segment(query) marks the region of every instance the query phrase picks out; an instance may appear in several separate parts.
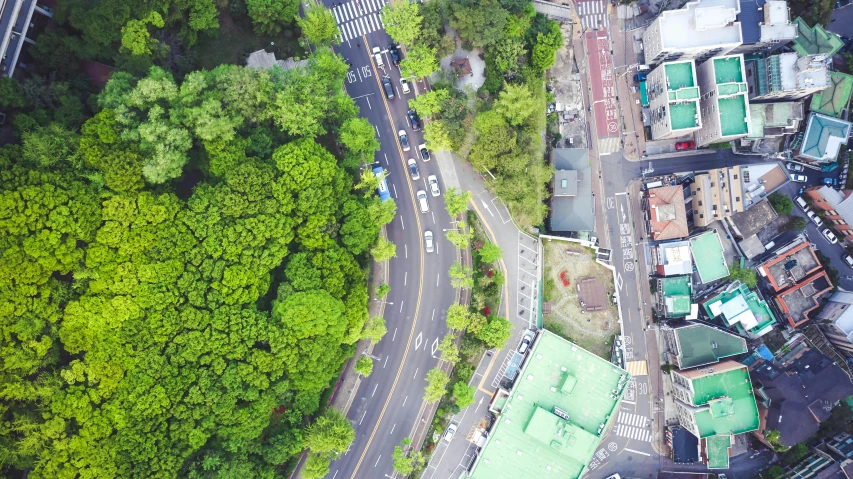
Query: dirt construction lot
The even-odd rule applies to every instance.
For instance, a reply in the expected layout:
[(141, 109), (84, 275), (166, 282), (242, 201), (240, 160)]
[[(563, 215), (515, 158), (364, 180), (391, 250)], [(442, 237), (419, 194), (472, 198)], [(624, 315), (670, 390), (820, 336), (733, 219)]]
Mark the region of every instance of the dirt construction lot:
[[(580, 278), (591, 277), (597, 278), (605, 287), (608, 299), (612, 297), (614, 290), (611, 272), (593, 260), (593, 250), (571, 242), (545, 240), (543, 244), (544, 250), (545, 279), (544, 300), (550, 304), (550, 313), (544, 315), (544, 327), (572, 341), (586, 349), (609, 360), (612, 337), (619, 332), (618, 313), (609, 300), (606, 310), (598, 312), (582, 312), (578, 297), (577, 282)], [(565, 287), (561, 274), (570, 283)]]

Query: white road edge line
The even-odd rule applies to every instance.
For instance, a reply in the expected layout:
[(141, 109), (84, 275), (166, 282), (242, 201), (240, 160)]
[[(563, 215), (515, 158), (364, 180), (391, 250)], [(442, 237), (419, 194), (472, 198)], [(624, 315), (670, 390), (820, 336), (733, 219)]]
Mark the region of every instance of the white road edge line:
[(650, 457), (651, 455), (651, 454), (634, 450), (628, 448), (624, 448), (624, 451), (632, 452), (635, 453)]
[(377, 386), (376, 384), (373, 392), (371, 395), (372, 398), (374, 396), (376, 391), (378, 387), (378, 383)]
[(375, 463), (374, 467), (377, 467), (378, 463), (381, 458), (381, 454), (377, 459), (376, 463)]

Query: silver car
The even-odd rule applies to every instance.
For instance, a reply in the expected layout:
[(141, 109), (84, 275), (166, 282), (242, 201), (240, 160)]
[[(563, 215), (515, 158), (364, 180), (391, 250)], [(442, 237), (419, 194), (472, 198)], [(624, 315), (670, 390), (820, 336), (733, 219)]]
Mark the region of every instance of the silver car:
[(428, 182), (431, 194), (434, 198), (440, 195), (440, 190), (438, 182), (436, 175), (430, 175), (428, 178)]
[(425, 249), (427, 253), (432, 253), (434, 250), (434, 246), (433, 233), (429, 230), (428, 230), (424, 232), (424, 237)]
[(418, 180), (420, 179), (419, 170), (416, 162), (414, 159), (410, 158), (407, 162), (410, 172), (412, 180)]
[(423, 214), (429, 212), (429, 205), (427, 195), (424, 190), (419, 190), (416, 195), (417, 202), (420, 210)]
[(408, 138), (406, 131), (402, 129), (398, 131), (398, 137), (403, 150), (404, 151), (408, 151), (410, 150), (410, 146)]

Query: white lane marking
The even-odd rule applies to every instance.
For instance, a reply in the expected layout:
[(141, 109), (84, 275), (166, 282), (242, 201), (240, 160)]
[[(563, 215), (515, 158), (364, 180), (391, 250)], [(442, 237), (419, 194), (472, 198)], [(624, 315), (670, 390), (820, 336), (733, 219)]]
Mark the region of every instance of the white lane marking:
[[(397, 199), (398, 197), (397, 190), (396, 192), (396, 187), (393, 183), (392, 186), (392, 187), (394, 191), (394, 198)], [(402, 216), (401, 218), (401, 223), (402, 221)]]
[(635, 453), (650, 457), (650, 454), (648, 453), (638, 451), (627, 448), (624, 448), (624, 451), (632, 452)]
[(408, 271), (404, 272), (404, 286), (408, 285), (407, 284), (407, 272)]
[(435, 309), (433, 309), (432, 314), (431, 321), (435, 320), (434, 319), (435, 313)]
[(388, 356), (386, 356), (386, 357), (383, 364), (383, 368), (385, 368), (387, 364), (388, 358)]
[(407, 252), (407, 244), (404, 244), (405, 259), (406, 258), (408, 257)]
[(404, 407), (406, 403), (408, 397), (407, 395), (404, 399), (404, 401), (402, 406)]
[(389, 435), (393, 434), (394, 430), (396, 426), (396, 422), (392, 427), (392, 429), (389, 434)]
[(336, 476), (339, 471), (335, 471), (335, 474), (334, 474), (332, 479), (335, 479)]
[(374, 467), (377, 467), (378, 463), (381, 458), (381, 454), (377, 459), (376, 463), (375, 463)]
[(397, 329), (396, 327), (392, 337), (392, 342), (394, 341), (396, 336)]
[(385, 159), (386, 165), (389, 165), (388, 158), (387, 159), (387, 154), (385, 154), (383, 153)]
[(400, 312), (402, 313), (403, 307), (403, 303), (405, 303), (401, 300)]
[(381, 137), (380, 133), (379, 132), (378, 127), (374, 125), (376, 132), (377, 137)]
[(416, 370), (415, 374), (413, 378), (414, 380), (417, 376), (417, 374), (419, 370), (419, 368), (416, 368)]
[(440, 278), (440, 274), (437, 274), (437, 278), (436, 287), (440, 286), (439, 285)]
[(402, 228), (405, 229), (405, 228), (402, 215), (400, 216)]
[(371, 395), (372, 398), (374, 396), (376, 391), (378, 387), (378, 383), (377, 386), (376, 384), (373, 392)]
[(434, 224), (436, 223), (434, 215), (434, 212), (431, 212), (433, 223)]
[(359, 420), (359, 425), (361, 425), (366, 415), (366, 411), (365, 411), (360, 421)]
[(622, 402), (634, 405), (636, 405), (636, 403), (635, 402), (623, 399)]

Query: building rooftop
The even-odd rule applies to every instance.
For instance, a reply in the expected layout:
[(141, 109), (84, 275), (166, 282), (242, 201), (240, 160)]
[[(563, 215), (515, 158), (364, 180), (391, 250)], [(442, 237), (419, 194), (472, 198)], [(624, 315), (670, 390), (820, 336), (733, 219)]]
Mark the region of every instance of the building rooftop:
[(780, 291), (797, 282), (821, 268), (821, 266), (810, 242), (804, 242), (770, 259), (758, 267), (759, 274), (767, 279), (774, 291)]
[(786, 1), (782, 0), (770, 0), (763, 4), (763, 21), (760, 26), (762, 42), (784, 41), (793, 39), (797, 37), (797, 26), (792, 23), (790, 17), (790, 13)]
[(732, 445), (733, 436), (729, 435), (721, 435), (719, 436), (713, 436), (703, 439), (705, 442), (705, 451), (707, 458), (707, 464), (709, 469), (727, 469), (729, 466), (729, 451)]
[(845, 372), (828, 358), (815, 349), (809, 349), (782, 369), (774, 364), (763, 364), (753, 372), (756, 383), (757, 397), (766, 409), (766, 430), (779, 430), (781, 443), (786, 446), (793, 446), (805, 440), (817, 431), (821, 422), (829, 418), (832, 407), (835, 403), (853, 395), (853, 386)]
[(687, 369), (719, 362), (720, 359), (746, 353), (747, 349), (746, 340), (740, 337), (717, 328), (698, 322), (686, 322), (673, 328), (677, 342), (677, 348), (676, 363), (679, 369)]
[(684, 189), (680, 184), (649, 189), (645, 194), (648, 201), (650, 218), (651, 233), (654, 240), (659, 241), (688, 237), (688, 228), (684, 195)]
[(843, 42), (838, 36), (833, 33), (827, 32), (819, 23), (813, 27), (809, 27), (803, 19), (799, 17), (794, 20), (798, 30), (798, 34), (792, 46), (794, 50), (801, 56), (805, 56), (813, 54), (824, 54), (828, 57), (832, 57), (836, 53), (843, 47)]
[(853, 76), (843, 73), (833, 71), (829, 73), (829, 83), (827, 88), (814, 94), (810, 106), (810, 111), (817, 113), (821, 113), (833, 117), (840, 118), (849, 103), (853, 89)]
[(494, 479), (550, 476), (564, 478), (578, 478), (592, 457), (617, 407), (629, 375), (605, 360), (543, 329), (532, 347), (506, 403), (477, 459), (471, 474), (472, 478)]
[(709, 317), (716, 318), (721, 316), (724, 323), (728, 326), (734, 326), (740, 331), (753, 337), (758, 337), (770, 331), (776, 320), (765, 301), (761, 300), (757, 293), (749, 290), (747, 286), (735, 281), (729, 285), (719, 294), (706, 300), (702, 304)]
[(768, 200), (764, 199), (745, 211), (736, 213), (729, 217), (729, 221), (734, 227), (734, 234), (742, 238), (747, 238), (756, 234), (778, 217), (778, 215), (772, 207)]
[(715, 231), (710, 231), (690, 239), (691, 253), (697, 268), (702, 283), (708, 283), (720, 279), (729, 275), (729, 271), (724, 257), (722, 245), (720, 239)]
[(802, 102), (777, 102), (756, 104), (750, 102), (750, 133), (747, 138), (762, 138), (776, 136), (794, 132), (802, 119), (804, 118), (804, 106)]
[(847, 144), (852, 123), (825, 115), (816, 113), (812, 113), (809, 117), (808, 124), (805, 131), (798, 155), (821, 162), (834, 162), (842, 144)]
[(660, 289), (660, 297), (666, 317), (670, 318), (683, 317), (689, 315), (691, 311), (691, 293), (692, 293), (690, 276), (677, 276), (658, 278), (658, 286)]
[(691, 380), (693, 392), (693, 406), (708, 406), (694, 413), (701, 439), (713, 436), (739, 434), (755, 430), (759, 427), (758, 412), (747, 367), (728, 360), (711, 367), (678, 372)]
[(659, 17), (661, 21), (660, 28), (662, 39), (662, 49), (690, 49), (707, 46), (709, 47), (724, 44), (739, 44), (742, 40), (740, 24), (737, 20), (737, 15), (741, 9), (738, 0), (699, 0), (687, 3), (682, 9), (665, 11)]
[(664, 65), (667, 82), (668, 107), (669, 111), (668, 117), (672, 130), (690, 129), (699, 126), (698, 106), (700, 93), (696, 83), (694, 65), (692, 61), (668, 63)]
[[(550, 222), (551, 230), (559, 232), (576, 231), (593, 231), (595, 222), (594, 213), (594, 198), (592, 192), (592, 171), (589, 162), (589, 149), (552, 149), (552, 163), (555, 169), (554, 190), (556, 194), (551, 199), (551, 211)], [(567, 182), (564, 190), (563, 185), (563, 180)]]
[(825, 271), (819, 270), (811, 275), (778, 294), (775, 299), (778, 306), (785, 318), (792, 327), (797, 327), (810, 320), (809, 314), (820, 306), (819, 299), (834, 288)]
[(664, 243), (656, 245), (657, 257), (657, 264), (663, 266), (663, 273), (665, 276), (686, 274), (693, 274), (693, 264), (690, 249), (690, 241), (676, 241), (674, 242)]
[(839, 216), (847, 222), (847, 224), (853, 224), (853, 195), (835, 189), (827, 186), (822, 186), (817, 189), (818, 194), (837, 212)]
[(721, 124), (721, 134), (725, 136), (740, 135), (749, 133), (748, 94), (748, 85), (744, 81), (743, 68), (742, 64), (743, 60), (742, 55), (733, 55), (729, 56), (713, 58), (714, 73), (717, 90), (716, 100)]

